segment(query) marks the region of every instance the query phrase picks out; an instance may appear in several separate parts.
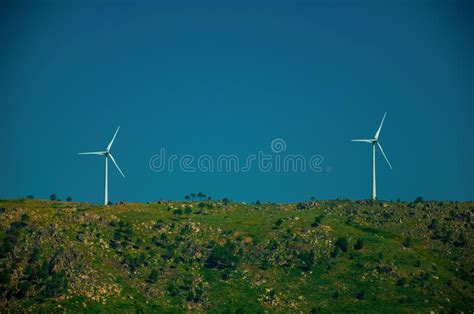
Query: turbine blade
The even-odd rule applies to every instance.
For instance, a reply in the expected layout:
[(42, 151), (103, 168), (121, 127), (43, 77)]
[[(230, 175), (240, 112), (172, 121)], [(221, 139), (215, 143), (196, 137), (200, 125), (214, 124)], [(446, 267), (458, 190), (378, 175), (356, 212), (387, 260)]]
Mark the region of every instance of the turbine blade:
[(392, 168), (392, 167), (386, 155), (385, 154), (381, 145), (378, 141), (377, 143), (384, 157), (390, 168), (391, 170)]
[(105, 151), (101, 151), (99, 152), (89, 152), (77, 153), (80, 155), (103, 155), (101, 156), (105, 155), (106, 152)]
[(367, 139), (354, 139), (350, 141), (357, 142), (363, 142), (372, 143), (373, 140)]
[(107, 152), (110, 151), (111, 148), (117, 134), (120, 128), (120, 127), (119, 125), (112, 139), (108, 145), (107, 148)]
[(384, 121), (385, 118), (387, 113), (385, 111), (385, 113), (382, 120), (380, 125), (374, 137), (377, 141), (378, 138), (383, 125)]
[(108, 155), (111, 159), (114, 164), (117, 168), (118, 170), (125, 179), (125, 176), (119, 167), (111, 153), (108, 154)]

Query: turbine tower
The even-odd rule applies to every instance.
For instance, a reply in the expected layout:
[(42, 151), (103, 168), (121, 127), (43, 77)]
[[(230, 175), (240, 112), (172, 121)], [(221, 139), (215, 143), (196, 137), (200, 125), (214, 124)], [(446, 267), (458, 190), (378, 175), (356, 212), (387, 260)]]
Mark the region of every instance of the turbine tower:
[(378, 129), (375, 134), (373, 139), (354, 139), (351, 141), (356, 142), (366, 142), (372, 144), (372, 152), (373, 158), (372, 169), (373, 173), (372, 180), (372, 198), (374, 201), (377, 197), (376, 192), (376, 145), (378, 146), (381, 152), (390, 168), (391, 169), (393, 168), (392, 167), (378, 139), (386, 116), (386, 113), (385, 113)]
[(111, 148), (117, 134), (120, 128), (120, 126), (119, 125), (112, 139), (108, 145), (105, 151), (79, 153), (79, 155), (95, 155), (104, 156), (105, 158), (105, 181), (104, 202), (104, 206), (108, 206), (108, 159), (110, 158), (114, 164), (117, 168), (121, 175), (125, 178), (125, 176), (119, 167), (110, 151)]

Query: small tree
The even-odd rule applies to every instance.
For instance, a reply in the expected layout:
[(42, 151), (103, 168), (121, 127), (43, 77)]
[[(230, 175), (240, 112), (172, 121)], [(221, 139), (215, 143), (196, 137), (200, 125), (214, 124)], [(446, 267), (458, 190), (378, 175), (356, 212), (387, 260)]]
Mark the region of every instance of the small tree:
[(188, 195), (186, 195), (185, 198), (185, 200), (190, 200), (190, 196)]
[(316, 216), (313, 223), (310, 225), (313, 227), (318, 227), (321, 223), (324, 217), (323, 215), (318, 215), (320, 216)]
[(462, 247), (466, 246), (467, 242), (467, 240), (465, 236), (464, 232), (461, 231), (458, 236), (457, 240), (454, 243), (454, 245), (458, 247)]
[(333, 251), (332, 251), (330, 255), (332, 258), (336, 258), (339, 254), (340, 252), (340, 248), (337, 246), (335, 246)]
[(424, 201), (423, 198), (424, 197), (418, 196), (415, 200), (414, 202), (415, 204), (422, 203)]
[(354, 245), (354, 249), (357, 250), (358, 250), (362, 249), (364, 244), (363, 239), (360, 238), (359, 237)]
[(159, 273), (158, 272), (156, 269), (153, 269), (146, 280), (146, 282), (151, 283), (156, 283), (156, 282), (158, 278)]
[(34, 199), (33, 195), (29, 195), (25, 198), (30, 199)]
[(403, 247), (404, 246), (408, 248), (411, 247), (413, 243), (413, 239), (410, 237), (406, 237), (403, 243)]
[(50, 200), (53, 201), (55, 201), (57, 198), (55, 194), (51, 194), (50, 196)]
[(278, 228), (283, 222), (283, 221), (280, 217), (275, 223), (275, 224)]
[(70, 196), (68, 196), (66, 200), (67, 202), (71, 202), (72, 201), (72, 197)]
[(344, 252), (347, 252), (348, 250), (348, 241), (346, 237), (341, 237), (335, 242), (335, 246), (339, 247), (340, 250)]
[(216, 244), (213, 248), (209, 256), (206, 261), (206, 267), (210, 268), (225, 269), (232, 269), (236, 267), (240, 259), (233, 252), (233, 246), (229, 241), (224, 245)]
[(312, 250), (310, 251), (305, 251), (301, 252), (298, 256), (299, 260), (299, 267), (302, 271), (306, 272), (310, 271), (314, 263), (314, 251)]
[(197, 195), (197, 196), (199, 199), (203, 199), (207, 196), (201, 192), (200, 191)]
[(405, 286), (407, 282), (406, 278), (402, 277), (397, 280), (397, 285), (400, 286)]
[(24, 213), (21, 217), (21, 222), (26, 223), (28, 222), (30, 218), (28, 214)]

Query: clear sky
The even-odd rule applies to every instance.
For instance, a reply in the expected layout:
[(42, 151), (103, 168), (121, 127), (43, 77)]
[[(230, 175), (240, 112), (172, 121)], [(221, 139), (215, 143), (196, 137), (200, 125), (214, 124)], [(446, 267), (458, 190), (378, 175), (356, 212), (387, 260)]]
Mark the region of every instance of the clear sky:
[[(63, 199), (70, 195), (76, 200), (98, 202), (103, 199), (104, 161), (99, 156), (77, 156), (78, 152), (104, 149), (119, 124), (121, 128), (112, 150), (127, 178), (122, 178), (115, 169), (109, 168), (109, 200), (150, 201), (162, 199), (181, 199), (188, 193), (201, 191), (216, 198), (226, 197), (241, 201), (301, 201), (313, 196), (323, 199), (344, 198), (362, 199), (371, 196), (371, 149), (369, 144), (349, 142), (353, 138), (373, 137), (384, 112), (388, 112), (380, 140), (393, 166), (391, 171), (377, 152), (378, 192), (379, 198), (412, 200), (419, 195), (427, 199), (474, 200), (474, 194), (474, 108), (474, 7), (472, 1), (307, 1), (303, 2), (205, 1), (152, 2), (102, 1), (42, 2), (2, 1), (0, 7), (0, 198), (16, 198), (31, 194), (38, 198), (46, 198), (53, 192)], [(263, 172), (256, 169), (243, 173), (165, 171), (157, 173), (150, 170), (149, 159), (163, 148), (173, 155), (234, 154), (242, 158), (260, 151), (270, 153), (270, 142), (276, 138), (285, 139), (287, 154), (320, 155), (324, 157), (322, 172)]]

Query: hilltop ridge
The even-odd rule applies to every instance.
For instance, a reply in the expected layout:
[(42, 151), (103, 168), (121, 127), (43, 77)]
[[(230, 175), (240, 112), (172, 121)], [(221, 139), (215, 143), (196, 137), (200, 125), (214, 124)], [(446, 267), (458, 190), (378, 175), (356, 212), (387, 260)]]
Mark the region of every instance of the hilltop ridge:
[(335, 201), (315, 201), (293, 204), (246, 204), (207, 200), (199, 201), (117, 204), (106, 208), (88, 203), (30, 200), (0, 200), (0, 311), (67, 312), (184, 312), (189, 311), (225, 313), (320, 312), (380, 312), (388, 309), (392, 312), (472, 312), (474, 308), (474, 276), (472, 246), (474, 202), (419, 202), (415, 203), (341, 200)]

